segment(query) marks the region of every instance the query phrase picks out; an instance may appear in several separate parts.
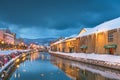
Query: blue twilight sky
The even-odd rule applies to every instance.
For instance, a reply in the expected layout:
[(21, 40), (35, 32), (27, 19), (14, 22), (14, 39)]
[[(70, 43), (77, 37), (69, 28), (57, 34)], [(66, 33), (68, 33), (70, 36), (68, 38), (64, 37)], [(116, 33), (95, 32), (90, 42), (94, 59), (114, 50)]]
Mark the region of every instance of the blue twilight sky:
[(2, 28), (7, 27), (14, 32), (17, 33), (18, 37), (29, 38), (33, 39), (34, 38), (45, 38), (54, 37), (69, 36), (73, 34), (77, 34), (80, 30), (81, 28), (86, 27), (93, 27), (105, 21), (110, 20), (116, 18), (120, 16), (120, 0), (0, 0), (0, 27)]

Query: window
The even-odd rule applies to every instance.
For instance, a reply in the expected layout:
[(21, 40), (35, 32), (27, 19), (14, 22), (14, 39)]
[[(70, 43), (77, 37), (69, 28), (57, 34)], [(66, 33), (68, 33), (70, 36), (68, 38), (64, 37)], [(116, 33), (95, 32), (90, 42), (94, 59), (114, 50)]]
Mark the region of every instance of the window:
[(113, 42), (113, 32), (108, 32), (108, 42)]
[(81, 43), (84, 44), (88, 43), (87, 42), (87, 37), (82, 37), (81, 39)]

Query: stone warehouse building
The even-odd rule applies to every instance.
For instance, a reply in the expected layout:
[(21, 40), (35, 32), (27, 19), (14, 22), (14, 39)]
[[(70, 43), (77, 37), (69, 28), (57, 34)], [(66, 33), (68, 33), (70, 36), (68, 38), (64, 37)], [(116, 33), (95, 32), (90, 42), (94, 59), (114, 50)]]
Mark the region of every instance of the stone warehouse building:
[[(82, 29), (78, 35), (78, 36), (72, 38), (64, 39), (55, 42), (50, 45), (52, 50), (57, 51), (64, 52), (70, 52), (83, 53), (81, 52), (88, 53), (92, 53), (107, 54), (111, 54), (120, 55), (120, 18), (116, 18), (116, 19), (111, 20), (103, 23), (93, 28), (86, 28)], [(62, 45), (65, 45), (63, 46), (59, 46), (58, 43)], [(57, 48), (59, 47), (59, 49)], [(56, 47), (56, 50), (55, 49)]]

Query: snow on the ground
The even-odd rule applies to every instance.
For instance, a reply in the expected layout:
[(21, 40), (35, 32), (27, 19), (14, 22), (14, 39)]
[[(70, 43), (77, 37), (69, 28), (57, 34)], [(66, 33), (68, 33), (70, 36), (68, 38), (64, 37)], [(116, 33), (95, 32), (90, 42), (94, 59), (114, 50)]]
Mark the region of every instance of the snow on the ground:
[(15, 60), (20, 56), (18, 56), (12, 59), (1, 68), (0, 69), (0, 73), (8, 66)]
[(0, 51), (0, 55), (6, 55), (10, 54), (14, 52), (15, 53), (19, 51), (20, 52), (26, 52), (30, 50), (3, 50), (5, 51)]
[[(104, 61), (110, 64), (116, 64), (120, 65), (120, 56), (113, 55), (105, 54), (97, 54), (93, 53), (89, 54), (85, 53), (69, 53), (57, 52), (53, 52), (53, 53), (65, 55), (78, 58), (91, 59), (93, 60)], [(52, 52), (51, 50), (50, 52)]]
[[(0, 51), (0, 55), (5, 55), (9, 54), (13, 52), (15, 53), (16, 52), (27, 52), (31, 50), (6, 50), (4, 51)], [(19, 57), (20, 55), (12, 59), (1, 68), (0, 69), (0, 73), (9, 65)]]
[(0, 51), (0, 55), (6, 55), (17, 51), (15, 50), (6, 50), (4, 51)]

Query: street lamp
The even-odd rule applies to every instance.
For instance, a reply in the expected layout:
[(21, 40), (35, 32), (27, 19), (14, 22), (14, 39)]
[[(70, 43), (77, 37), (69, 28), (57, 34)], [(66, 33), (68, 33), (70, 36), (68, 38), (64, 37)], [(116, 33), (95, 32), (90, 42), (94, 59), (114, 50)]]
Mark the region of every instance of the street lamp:
[(4, 44), (4, 41), (0, 42), (3, 44)]
[(3, 51), (4, 49), (4, 43), (6, 42), (3, 41), (1, 42), (2, 46)]

